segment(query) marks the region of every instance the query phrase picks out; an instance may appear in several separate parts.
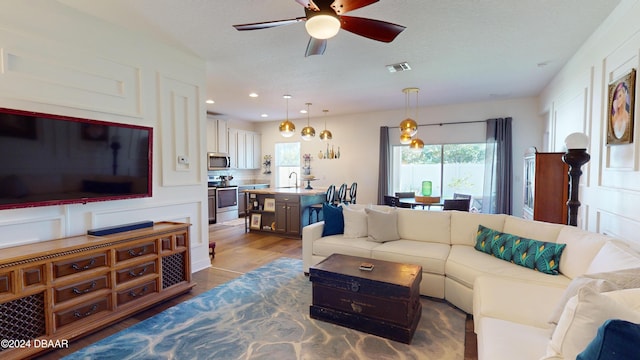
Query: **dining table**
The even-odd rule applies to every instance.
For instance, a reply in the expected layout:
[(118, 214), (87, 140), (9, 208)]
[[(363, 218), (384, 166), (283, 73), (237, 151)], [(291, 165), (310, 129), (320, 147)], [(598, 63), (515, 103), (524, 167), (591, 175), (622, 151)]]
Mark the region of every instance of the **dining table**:
[(419, 206), (423, 209), (430, 210), (432, 206), (437, 208), (440, 210), (444, 205), (442, 202), (430, 203), (425, 202), (417, 201), (415, 197), (413, 198), (399, 198), (399, 202), (403, 204), (407, 204), (413, 209), (414, 209)]

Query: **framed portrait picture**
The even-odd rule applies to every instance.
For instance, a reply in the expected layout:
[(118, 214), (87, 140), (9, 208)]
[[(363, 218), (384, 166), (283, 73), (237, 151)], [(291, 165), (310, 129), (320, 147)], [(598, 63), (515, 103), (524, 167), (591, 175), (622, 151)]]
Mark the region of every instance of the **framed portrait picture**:
[(258, 231), (261, 227), (261, 214), (251, 214), (250, 229), (258, 229)]
[(622, 144), (633, 143), (635, 95), (635, 87), (636, 69), (631, 69), (628, 73), (611, 83), (608, 88), (609, 102), (608, 100), (607, 123), (607, 145)]
[(275, 211), (275, 199), (273, 198), (266, 198), (264, 202), (264, 211), (268, 211), (272, 212)]

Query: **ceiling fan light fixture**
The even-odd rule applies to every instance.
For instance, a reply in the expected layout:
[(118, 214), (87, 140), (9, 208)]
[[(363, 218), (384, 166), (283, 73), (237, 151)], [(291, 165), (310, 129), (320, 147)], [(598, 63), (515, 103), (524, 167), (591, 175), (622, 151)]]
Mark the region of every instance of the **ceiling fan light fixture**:
[(339, 32), (340, 28), (340, 20), (336, 17), (331, 15), (323, 14), (318, 14), (308, 19), (305, 23), (305, 27), (309, 35), (314, 38), (323, 40), (324, 39), (328, 39), (333, 37)]

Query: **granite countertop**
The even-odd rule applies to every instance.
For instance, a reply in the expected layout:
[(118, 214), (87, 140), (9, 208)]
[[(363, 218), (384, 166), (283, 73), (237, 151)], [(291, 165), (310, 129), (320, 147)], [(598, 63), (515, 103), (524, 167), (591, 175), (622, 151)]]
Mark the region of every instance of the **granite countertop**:
[(244, 190), (245, 192), (257, 194), (273, 194), (296, 195), (303, 195), (301, 196), (310, 195), (314, 195), (325, 194), (326, 189), (306, 189), (302, 186), (297, 188), (293, 187), (272, 188), (254, 189)]

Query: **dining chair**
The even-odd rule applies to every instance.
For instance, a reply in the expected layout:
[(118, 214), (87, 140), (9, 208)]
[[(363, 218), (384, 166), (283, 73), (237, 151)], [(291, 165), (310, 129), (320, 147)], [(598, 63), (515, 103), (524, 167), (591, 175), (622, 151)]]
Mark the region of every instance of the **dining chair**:
[(336, 204), (345, 203), (346, 201), (347, 185), (348, 184), (344, 183), (339, 187), (335, 201)]
[[(320, 204), (313, 204), (309, 206), (309, 224), (314, 223), (313, 219), (313, 215), (316, 214), (316, 222), (321, 221), (321, 217), (323, 205), (322, 203)], [(335, 196), (335, 185), (331, 184), (327, 189), (325, 196), (325, 202), (323, 203), (329, 204), (333, 204)], [(322, 219), (323, 221), (323, 216)]]
[(399, 198), (389, 195), (385, 195), (384, 198), (384, 205), (390, 206), (393, 207), (397, 207), (397, 206), (399, 202)]
[(350, 188), (349, 189), (349, 199), (344, 202), (351, 204), (355, 204), (356, 202), (357, 186), (357, 182), (353, 182)]
[(444, 202), (443, 210), (453, 210), (464, 211), (469, 212), (470, 208), (470, 199), (445, 199)]

